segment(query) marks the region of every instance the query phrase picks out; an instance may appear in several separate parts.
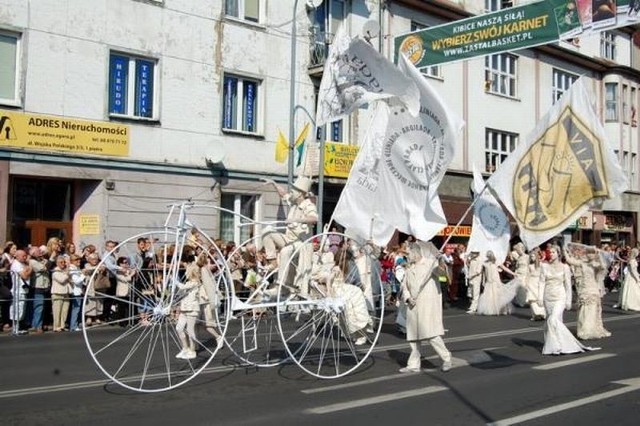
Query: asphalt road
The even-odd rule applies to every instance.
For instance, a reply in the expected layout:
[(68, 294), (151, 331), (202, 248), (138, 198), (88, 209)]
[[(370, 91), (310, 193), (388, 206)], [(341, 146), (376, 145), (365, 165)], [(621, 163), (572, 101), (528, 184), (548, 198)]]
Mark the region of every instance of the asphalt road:
[[(613, 337), (586, 343), (602, 349), (575, 355), (541, 356), (543, 322), (530, 322), (528, 309), (518, 309), (512, 316), (486, 317), (466, 315), (463, 309), (452, 308), (445, 311), (446, 344), (454, 356), (454, 368), (446, 374), (439, 371), (440, 362), (431, 348), (426, 348), (422, 373), (400, 374), (397, 370), (404, 365), (409, 353), (408, 346), (393, 325), (393, 314), (389, 314), (377, 346), (365, 366), (350, 376), (334, 380), (321, 380), (307, 375), (294, 364), (261, 369), (236, 365), (236, 360), (226, 348), (206, 371), (179, 389), (157, 394), (139, 394), (107, 382), (88, 355), (81, 333), (48, 334), (15, 337), (5, 334), (0, 336), (0, 422), (4, 425), (130, 425), (359, 425), (426, 425), (538, 424), (553, 425), (640, 425), (640, 314), (611, 309), (617, 294), (610, 294), (604, 300), (605, 326), (613, 333)], [(565, 313), (565, 322), (575, 332), (575, 311)]]

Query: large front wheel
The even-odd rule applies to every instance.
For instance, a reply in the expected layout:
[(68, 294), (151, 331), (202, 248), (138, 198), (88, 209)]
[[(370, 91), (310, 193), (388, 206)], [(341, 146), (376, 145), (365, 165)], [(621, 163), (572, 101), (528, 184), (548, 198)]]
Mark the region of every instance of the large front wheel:
[(331, 379), (344, 376), (361, 366), (371, 353), (378, 339), (382, 324), (384, 305), (384, 295), (380, 275), (380, 267), (373, 247), (337, 248), (336, 244), (345, 243), (349, 237), (339, 233), (323, 233), (297, 244), (285, 267), (278, 294), (278, 325), (286, 349), (292, 360), (308, 373), (319, 378)]
[[(205, 261), (200, 291), (200, 312), (190, 311), (187, 315), (180, 313), (180, 303), (185, 294), (181, 284), (185, 282), (185, 264), (193, 259), (184, 258), (194, 249), (184, 250), (185, 239), (176, 238), (176, 229), (142, 233), (124, 241), (99, 261), (90, 261), (89, 267), (93, 272), (88, 279), (83, 308), (84, 319), (83, 330), (86, 345), (94, 361), (107, 377), (126, 388), (142, 392), (157, 392), (172, 389), (191, 380), (209, 364), (222, 345), (230, 313), (229, 271), (218, 249), (210, 242), (190, 242), (197, 252), (208, 253), (200, 259)], [(186, 345), (190, 351), (183, 350)], [(206, 274), (205, 267), (211, 274)]]

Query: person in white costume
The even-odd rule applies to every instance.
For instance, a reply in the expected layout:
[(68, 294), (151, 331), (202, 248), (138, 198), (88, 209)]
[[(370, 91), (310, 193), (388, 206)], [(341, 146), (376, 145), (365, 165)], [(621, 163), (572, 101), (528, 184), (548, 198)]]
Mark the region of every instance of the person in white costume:
[(512, 258), (515, 260), (515, 269), (514, 271), (517, 278), (519, 278), (514, 301), (515, 304), (520, 307), (525, 307), (527, 304), (527, 290), (526, 286), (530, 260), (525, 250), (525, 247), (523, 243), (519, 242), (513, 246)]
[[(264, 181), (273, 185), (285, 204), (290, 207), (285, 222), (286, 228), (283, 232), (279, 232), (273, 227), (267, 226), (262, 235), (262, 243), (265, 250), (266, 270), (271, 271), (279, 267), (279, 279), (284, 280), (283, 274), (284, 270), (296, 248), (296, 243), (303, 242), (312, 236), (313, 226), (318, 220), (317, 208), (312, 200), (310, 190), (313, 182), (309, 177), (299, 176), (291, 186), (291, 191), (287, 192), (272, 180), (264, 179)], [(299, 254), (300, 258), (296, 265), (303, 271), (297, 271), (296, 282), (305, 285), (309, 279), (301, 279), (300, 275), (310, 273), (313, 253), (310, 246), (308, 250), (301, 250)], [(309, 290), (305, 287), (300, 289), (304, 295)]]
[(467, 295), (471, 302), (470, 306), (466, 313), (472, 314), (476, 313), (482, 284), (482, 263), (478, 251), (471, 251), (467, 261), (467, 278), (468, 282)]
[(380, 250), (369, 241), (362, 247), (358, 248), (355, 254), (355, 264), (357, 268), (360, 281), (367, 303), (367, 307), (370, 312), (376, 312), (375, 299), (380, 294), (373, 294), (378, 292), (379, 286), (373, 284), (378, 281), (381, 273), (380, 264), (378, 260)]
[(185, 274), (186, 282), (176, 284), (181, 295), (178, 319), (176, 325), (176, 330), (182, 346), (180, 351), (176, 356), (176, 358), (189, 360), (196, 358), (196, 342), (195, 325), (200, 312), (199, 292), (202, 284), (200, 268), (194, 261), (187, 266)]
[(479, 296), (477, 311), (477, 315), (507, 315), (511, 313), (511, 303), (516, 293), (519, 280), (515, 279), (505, 284), (502, 283), (500, 275), (501, 271), (515, 277), (515, 273), (505, 266), (497, 264), (495, 254), (491, 251), (487, 251), (486, 256), (486, 261), (483, 265), (482, 270), (482, 275), (483, 293)]
[(405, 276), (401, 284), (402, 288), (402, 297), (407, 307), (406, 318), (406, 338), (409, 343), (411, 351), (406, 367), (400, 369), (401, 373), (420, 372), (421, 353), (422, 341), (428, 341), (443, 362), (441, 369), (445, 372), (450, 370), (452, 366), (452, 356), (446, 347), (442, 338), (444, 334), (443, 319), (442, 294), (441, 287), (434, 272), (439, 254), (433, 243), (419, 241), (408, 244), (408, 260), (409, 265), (405, 272)]
[(582, 276), (582, 280), (576, 283), (576, 287), (578, 300), (577, 337), (584, 340), (593, 339), (597, 339), (611, 336), (610, 332), (604, 328), (602, 317), (602, 310), (601, 299), (606, 293), (604, 285), (604, 277), (606, 273), (606, 268), (603, 260), (601, 260), (596, 248), (573, 243), (570, 243), (565, 251), (565, 259), (569, 265), (574, 265), (581, 270)]
[(571, 283), (571, 275), (569, 266), (561, 262), (559, 246), (551, 245), (548, 252), (550, 257), (549, 263), (543, 263), (541, 267), (541, 276), (539, 293), (543, 298), (543, 302), (547, 317), (544, 330), (544, 345), (542, 351), (542, 355), (555, 355), (575, 353), (596, 349), (583, 346), (572, 334), (563, 322), (563, 311), (571, 309), (572, 296)]
[(640, 275), (638, 269), (638, 256), (640, 252), (637, 248), (631, 250), (627, 263), (627, 271), (619, 295), (619, 299), (617, 307), (624, 310), (640, 311)]
[(526, 298), (531, 310), (531, 320), (535, 321), (543, 320), (547, 317), (543, 306), (535, 302), (542, 299), (540, 294), (538, 294), (541, 268), (541, 259), (538, 247), (537, 248), (532, 250), (529, 256), (530, 263), (528, 267), (529, 271), (527, 276), (526, 287), (527, 293)]

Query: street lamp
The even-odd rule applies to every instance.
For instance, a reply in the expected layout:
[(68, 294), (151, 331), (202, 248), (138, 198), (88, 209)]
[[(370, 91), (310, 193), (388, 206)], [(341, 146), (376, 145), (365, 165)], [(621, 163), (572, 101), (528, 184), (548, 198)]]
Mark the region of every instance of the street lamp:
[[(296, 37), (297, 28), (296, 19), (296, 13), (298, 5), (298, 0), (294, 1), (292, 22), (291, 45), (291, 56), (290, 79), (290, 114), (289, 135), (288, 158), (288, 186), (290, 190), (293, 181), (294, 167), (295, 136), (295, 90), (296, 68), (296, 46), (297, 48)], [(311, 8), (317, 8), (324, 0), (306, 0), (306, 5)]]

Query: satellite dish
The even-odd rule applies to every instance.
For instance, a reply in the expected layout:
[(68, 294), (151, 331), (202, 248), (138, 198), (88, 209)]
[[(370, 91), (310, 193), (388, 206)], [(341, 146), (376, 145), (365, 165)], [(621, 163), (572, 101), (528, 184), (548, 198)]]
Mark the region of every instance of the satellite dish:
[(306, 7), (314, 9), (320, 6), (323, 2), (323, 0), (306, 0)]
[(379, 23), (375, 20), (369, 20), (364, 23), (362, 28), (362, 32), (363, 36), (366, 40), (369, 40), (376, 37), (380, 35), (380, 27)]

